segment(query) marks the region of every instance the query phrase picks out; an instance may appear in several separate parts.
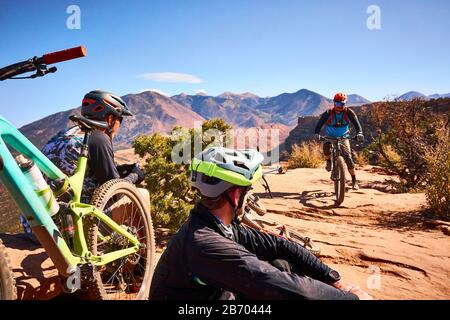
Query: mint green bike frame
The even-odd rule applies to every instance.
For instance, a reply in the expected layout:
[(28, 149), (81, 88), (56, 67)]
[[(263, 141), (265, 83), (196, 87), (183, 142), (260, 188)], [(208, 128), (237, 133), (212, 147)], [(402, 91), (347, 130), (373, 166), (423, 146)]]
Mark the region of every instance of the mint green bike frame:
[[(26, 137), (4, 118), (0, 115), (0, 180), (11, 195), (20, 209), (23, 213), (34, 232), (58, 270), (65, 277), (75, 272), (77, 266), (90, 263), (95, 266), (102, 266), (116, 260), (137, 252), (142, 246), (136, 237), (120, 226), (107, 215), (98, 209), (91, 205), (81, 203), (80, 201), (87, 164), (87, 157), (83, 156), (79, 158), (75, 174), (69, 178), (60, 170), (31, 143)], [(61, 194), (70, 187), (74, 195), (72, 200), (68, 204), (74, 222), (75, 230), (72, 249), (68, 244), (55, 224), (33, 188), (24, 175), (9, 150), (7, 145), (16, 151), (31, 159), (46, 176), (52, 180), (64, 180), (63, 190), (57, 190), (56, 194)], [(118, 234), (129, 240), (130, 247), (98, 256), (89, 251), (84, 232), (83, 223), (84, 219), (95, 217)]]

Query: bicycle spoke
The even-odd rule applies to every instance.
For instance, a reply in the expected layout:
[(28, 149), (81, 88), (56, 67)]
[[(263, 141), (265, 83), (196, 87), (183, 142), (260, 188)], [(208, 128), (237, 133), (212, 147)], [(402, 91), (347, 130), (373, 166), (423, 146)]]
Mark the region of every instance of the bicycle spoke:
[[(113, 287), (114, 279), (116, 278), (114, 278), (118, 271), (123, 267), (124, 263), (124, 261), (119, 268), (116, 269), (116, 270), (110, 278), (109, 278), (104, 286), (106, 286), (107, 287), (111, 280), (111, 284)], [(105, 289), (106, 291), (106, 288)]]
[(139, 213), (139, 209), (134, 205), (133, 206), (133, 211), (131, 223), (133, 224), (135, 220), (135, 214), (138, 213)]

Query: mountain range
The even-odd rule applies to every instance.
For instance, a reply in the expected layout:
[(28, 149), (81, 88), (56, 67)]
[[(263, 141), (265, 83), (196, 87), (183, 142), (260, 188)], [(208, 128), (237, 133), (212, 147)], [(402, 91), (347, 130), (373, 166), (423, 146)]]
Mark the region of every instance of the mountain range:
[(415, 91), (410, 91), (398, 97), (398, 100), (403, 101), (408, 101), (417, 98), (425, 99), (426, 100), (444, 98), (450, 98), (450, 93), (444, 94), (434, 94), (427, 96), (425, 94)]
[[(138, 94), (129, 94), (122, 97), (136, 116), (124, 121), (115, 142), (118, 146), (129, 147), (132, 141), (139, 135), (156, 132), (169, 133), (174, 126), (192, 127), (195, 121), (202, 121), (213, 118), (222, 118), (236, 128), (265, 128), (275, 126), (280, 129), (282, 140), (297, 123), (299, 116), (312, 116), (320, 114), (332, 106), (332, 100), (322, 95), (306, 89), (303, 89), (293, 93), (284, 93), (274, 97), (260, 97), (251, 93), (238, 94), (230, 92), (225, 92), (217, 96), (209, 96), (205, 94), (189, 95), (184, 93), (170, 97), (166, 96), (154, 91), (145, 91)], [(54, 135), (60, 131), (72, 125), (68, 119), (70, 115), (79, 113), (79, 107), (56, 113), (24, 126), (20, 129), (32, 142), (41, 147)], [(370, 101), (358, 95), (349, 95), (349, 105), (355, 106), (370, 103)]]

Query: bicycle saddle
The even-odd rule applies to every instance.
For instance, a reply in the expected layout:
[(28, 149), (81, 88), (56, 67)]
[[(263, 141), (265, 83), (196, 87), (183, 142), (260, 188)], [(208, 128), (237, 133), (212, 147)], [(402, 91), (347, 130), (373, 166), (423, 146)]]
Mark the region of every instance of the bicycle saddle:
[(102, 129), (108, 129), (109, 127), (108, 123), (105, 121), (98, 121), (92, 120), (82, 116), (76, 115), (70, 115), (69, 119), (74, 122), (83, 130), (93, 130), (97, 128)]

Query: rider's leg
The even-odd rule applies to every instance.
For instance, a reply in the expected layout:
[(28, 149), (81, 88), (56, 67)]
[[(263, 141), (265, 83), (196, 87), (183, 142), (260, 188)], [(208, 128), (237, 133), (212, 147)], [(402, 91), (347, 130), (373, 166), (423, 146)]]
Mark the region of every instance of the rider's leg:
[(326, 162), (326, 169), (327, 171), (331, 171), (331, 146), (332, 146), (330, 142), (325, 142), (323, 145), (323, 152), (325, 156)]
[(356, 177), (355, 166), (352, 156), (350, 142), (347, 138), (343, 143), (342, 152), (342, 154), (346, 162), (348, 170), (351, 176), (352, 180), (352, 186), (355, 190), (359, 189), (359, 186), (358, 186)]
[(40, 243), (36, 236), (33, 232), (31, 228), (24, 215), (22, 213), (19, 217), (21, 223), (23, 228), (24, 233), (27, 237), (30, 240), (35, 244), (40, 245)]

